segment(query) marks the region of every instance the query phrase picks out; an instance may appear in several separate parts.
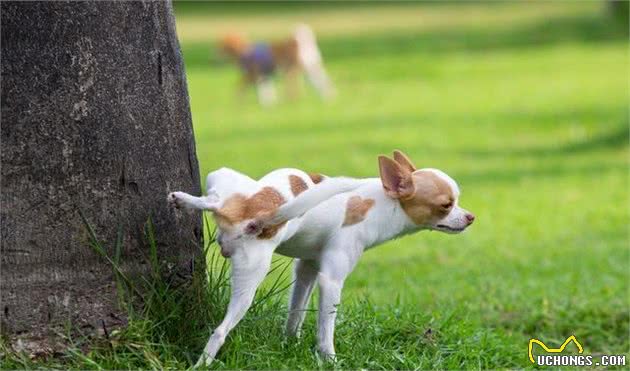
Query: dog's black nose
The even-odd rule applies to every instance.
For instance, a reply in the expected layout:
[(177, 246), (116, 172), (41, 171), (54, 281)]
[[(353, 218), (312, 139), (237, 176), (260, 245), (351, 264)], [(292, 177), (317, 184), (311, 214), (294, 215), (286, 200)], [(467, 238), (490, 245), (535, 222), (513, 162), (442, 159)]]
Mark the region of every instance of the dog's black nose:
[(475, 215), (474, 215), (471, 213), (467, 213), (465, 216), (466, 220), (469, 225), (473, 223), (475, 219)]

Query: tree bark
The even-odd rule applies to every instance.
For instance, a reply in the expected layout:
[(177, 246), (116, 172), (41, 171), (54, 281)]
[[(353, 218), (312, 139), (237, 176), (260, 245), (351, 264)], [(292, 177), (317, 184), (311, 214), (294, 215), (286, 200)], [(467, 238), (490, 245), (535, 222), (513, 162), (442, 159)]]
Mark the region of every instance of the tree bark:
[(89, 236), (78, 212), (83, 213), (112, 255), (119, 225), (123, 231), (123, 266), (130, 273), (146, 272), (148, 250), (142, 230), (150, 215), (155, 226), (160, 258), (174, 266), (186, 266), (200, 252), (201, 214), (176, 215), (166, 204), (166, 194), (173, 189), (199, 194), (199, 177), (184, 68), (176, 34), (171, 2), (136, 1), (128, 2), (2, 2), (1, 6), (1, 207), (1, 317), (3, 331), (33, 338), (46, 338), (70, 321), (77, 327), (98, 327), (115, 321), (122, 315), (117, 307), (112, 268), (89, 247)]

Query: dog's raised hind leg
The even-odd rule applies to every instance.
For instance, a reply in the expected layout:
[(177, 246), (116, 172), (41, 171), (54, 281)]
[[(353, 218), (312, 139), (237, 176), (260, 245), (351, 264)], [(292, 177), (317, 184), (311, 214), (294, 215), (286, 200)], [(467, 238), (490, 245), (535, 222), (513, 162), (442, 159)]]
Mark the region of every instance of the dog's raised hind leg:
[(251, 305), (257, 288), (263, 280), (269, 269), (273, 252), (275, 246), (270, 244), (262, 245), (258, 242), (254, 245), (243, 246), (235, 251), (231, 258), (232, 271), (231, 276), (231, 296), (226, 315), (224, 319), (218, 327), (213, 332), (202, 354), (195, 367), (210, 364), (225, 341), (227, 335), (238, 323), (243, 317)]
[(214, 193), (209, 194), (206, 196), (197, 197), (183, 192), (171, 192), (167, 197), (167, 201), (173, 206), (177, 208), (184, 208), (204, 210), (209, 210), (213, 211), (217, 209), (219, 205), (219, 197)]

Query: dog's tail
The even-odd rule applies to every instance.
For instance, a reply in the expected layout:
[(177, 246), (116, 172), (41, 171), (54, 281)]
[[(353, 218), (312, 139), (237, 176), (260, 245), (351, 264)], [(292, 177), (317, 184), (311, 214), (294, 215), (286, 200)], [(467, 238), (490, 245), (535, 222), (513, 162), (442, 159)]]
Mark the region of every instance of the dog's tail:
[(320, 51), (318, 47), (315, 34), (311, 27), (303, 23), (296, 26), (294, 33), (294, 37), (297, 43), (299, 54), (298, 54), (300, 61), (303, 65), (311, 65), (321, 63), (322, 59)]
[(270, 224), (275, 225), (301, 216), (308, 211), (322, 202), (338, 194), (351, 191), (365, 184), (369, 180), (363, 179), (357, 179), (341, 177), (332, 178), (327, 177), (322, 182), (303, 192), (293, 200), (281, 206), (269, 220)]
[(246, 228), (246, 233), (251, 234), (259, 234), (265, 227), (278, 225), (290, 220), (301, 216), (314, 207), (332, 197), (338, 194), (351, 191), (358, 188), (371, 180), (367, 179), (357, 179), (341, 177), (326, 177), (324, 180), (303, 192), (291, 201), (278, 208), (275, 213), (270, 215), (259, 218), (251, 222)]
[(305, 24), (299, 24), (294, 31), (294, 37), (297, 44), (299, 61), (303, 68), (306, 76), (309, 81), (324, 98), (332, 98), (335, 94), (334, 88), (324, 68), (321, 53), (316, 40), (315, 34), (311, 27)]

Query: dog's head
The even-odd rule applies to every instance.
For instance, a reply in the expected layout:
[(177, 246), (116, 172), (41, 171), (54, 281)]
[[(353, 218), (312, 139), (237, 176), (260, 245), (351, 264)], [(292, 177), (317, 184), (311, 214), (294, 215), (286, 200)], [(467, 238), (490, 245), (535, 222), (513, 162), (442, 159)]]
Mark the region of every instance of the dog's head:
[(239, 58), (249, 48), (248, 43), (245, 38), (241, 35), (234, 33), (223, 36), (220, 42), (219, 47), (221, 52), (233, 58)]
[(394, 151), (393, 159), (383, 156), (379, 156), (380, 177), (386, 194), (400, 202), (402, 208), (414, 224), (421, 228), (436, 230), (448, 233), (460, 233), (473, 223), (475, 216), (459, 206), (459, 188), (456, 182), (446, 174), (440, 170), (428, 168), (422, 169), (417, 169), (405, 154), (400, 151)]

